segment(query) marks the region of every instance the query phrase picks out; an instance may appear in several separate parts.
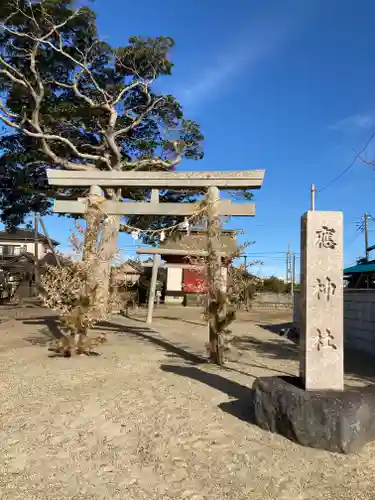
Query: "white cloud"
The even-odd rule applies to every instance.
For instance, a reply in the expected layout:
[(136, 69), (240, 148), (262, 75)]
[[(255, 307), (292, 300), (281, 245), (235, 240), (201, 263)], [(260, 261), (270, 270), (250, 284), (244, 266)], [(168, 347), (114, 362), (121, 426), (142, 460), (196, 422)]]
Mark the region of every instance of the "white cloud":
[(337, 122), (329, 126), (329, 130), (347, 133), (352, 133), (358, 131), (363, 131), (369, 129), (375, 125), (375, 115), (371, 113), (358, 113), (340, 120)]
[(202, 73), (186, 87), (181, 90), (181, 99), (187, 104), (197, 104), (216, 94), (222, 93), (228, 87), (237, 81), (237, 85), (241, 85), (241, 79), (243, 72), (248, 70), (263, 59), (271, 50), (271, 41), (269, 40), (263, 45), (254, 41), (248, 40), (242, 42), (237, 46), (232, 48), (231, 51), (217, 59), (216, 63)]
[(277, 45), (276, 39), (278, 38), (276, 34), (269, 37), (264, 32), (264, 40), (258, 39), (256, 36), (240, 41), (224, 54), (216, 58), (216, 61), (205, 71), (201, 71), (199, 75), (178, 92), (181, 96), (182, 101), (188, 105), (197, 104), (223, 92), (227, 88), (236, 85), (241, 85), (241, 80), (243, 73), (262, 61)]
[(216, 97), (235, 85), (240, 86), (245, 85), (243, 78), (244, 73), (254, 68), (273, 55), (288, 42), (297, 29), (301, 28), (304, 18), (309, 17), (310, 9), (301, 9), (301, 4), (293, 1), (288, 9), (282, 8), (272, 12), (268, 11), (266, 17), (256, 19), (246, 28), (246, 32), (239, 36), (234, 43), (219, 54), (211, 65), (205, 70), (199, 67), (195, 77), (180, 88), (174, 90), (175, 95), (179, 97), (184, 105), (194, 106), (200, 104), (209, 99)]

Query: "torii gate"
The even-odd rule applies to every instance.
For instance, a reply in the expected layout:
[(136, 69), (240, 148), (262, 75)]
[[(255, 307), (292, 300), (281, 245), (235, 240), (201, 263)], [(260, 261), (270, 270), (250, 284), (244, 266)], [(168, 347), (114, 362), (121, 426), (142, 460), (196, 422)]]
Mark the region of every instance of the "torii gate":
[[(188, 255), (194, 255), (207, 256), (210, 262), (209, 288), (211, 297), (214, 301), (213, 293), (220, 283), (221, 252), (219, 251), (220, 216), (255, 216), (255, 205), (251, 203), (234, 204), (229, 200), (220, 200), (219, 190), (235, 190), (258, 189), (262, 187), (265, 170), (232, 171), (180, 172), (101, 171), (97, 170), (87, 171), (70, 171), (47, 169), (47, 176), (49, 184), (54, 186), (77, 187), (106, 188), (137, 187), (151, 190), (151, 202), (114, 202), (109, 200), (103, 202), (103, 210), (109, 215), (121, 216), (130, 215), (159, 215), (190, 216), (195, 214), (199, 209), (199, 203), (159, 203), (159, 189), (172, 189), (194, 190), (198, 188), (208, 188), (208, 204), (207, 208), (208, 230), (208, 251), (178, 251)], [(88, 206), (83, 198), (76, 201), (64, 200), (55, 200), (53, 212), (58, 213), (65, 213), (84, 214)], [(154, 254), (154, 261), (148, 308), (147, 323), (151, 323), (153, 308), (158, 265), (158, 256), (167, 250), (156, 249), (150, 250), (146, 253)], [(217, 334), (214, 330), (214, 318), (210, 319), (210, 341), (216, 345), (217, 363), (222, 365), (222, 355), (220, 351)]]

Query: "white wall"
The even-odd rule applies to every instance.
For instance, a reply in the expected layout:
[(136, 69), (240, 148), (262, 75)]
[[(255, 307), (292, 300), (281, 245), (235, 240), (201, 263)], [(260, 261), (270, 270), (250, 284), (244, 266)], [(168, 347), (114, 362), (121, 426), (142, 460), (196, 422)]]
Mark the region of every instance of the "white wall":
[(167, 268), (167, 279), (166, 290), (169, 291), (181, 291), (182, 289), (182, 283), (183, 269), (181, 268)]
[[(14, 241), (0, 241), (0, 246), (19, 246), (23, 247), (25, 244), (27, 248), (27, 252), (28, 252), (34, 255), (34, 243), (32, 242)], [(42, 259), (49, 250), (49, 248), (47, 244), (40, 242), (38, 244), (38, 259)]]
[(254, 302), (258, 304), (277, 304), (288, 305), (292, 308), (292, 295), (287, 293), (260, 292), (259, 291), (256, 295)]
[[(41, 259), (42, 259), (49, 250), (49, 249), (48, 245), (39, 242), (38, 245), (38, 258)], [(34, 254), (34, 243), (27, 243), (27, 251), (30, 253)]]
[[(346, 344), (350, 347), (375, 355), (375, 289), (348, 289), (344, 291), (344, 339)], [(300, 293), (295, 291), (294, 308), (294, 324), (299, 328), (299, 303)]]

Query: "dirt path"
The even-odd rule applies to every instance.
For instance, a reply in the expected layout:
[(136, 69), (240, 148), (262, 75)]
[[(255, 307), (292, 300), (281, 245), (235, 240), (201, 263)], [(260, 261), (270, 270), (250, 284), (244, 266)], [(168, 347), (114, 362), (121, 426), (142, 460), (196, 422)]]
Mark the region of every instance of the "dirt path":
[[(142, 311), (134, 321), (119, 318), (103, 327), (108, 333), (108, 344), (100, 348), (101, 355), (68, 359), (48, 357), (44, 329), (53, 328), (53, 322), (45, 310), (18, 310), (18, 319), (11, 311), (0, 325), (0, 493), (3, 500), (104, 499), (187, 500), (310, 499), (375, 499), (372, 484), (375, 479), (375, 445), (368, 445), (360, 455), (342, 456), (300, 447), (278, 436), (267, 433), (244, 420), (249, 416), (247, 402), (254, 376), (296, 372), (296, 346), (272, 333), (272, 326), (289, 319), (268, 313), (244, 317), (234, 326), (238, 339), (227, 371), (198, 363), (197, 355), (205, 354), (203, 346), (207, 331), (196, 313), (173, 310), (178, 319), (164, 319), (166, 315), (173, 318), (172, 312), (159, 311), (152, 331), (140, 321)], [(347, 382), (364, 382), (359, 374), (352, 373)]]

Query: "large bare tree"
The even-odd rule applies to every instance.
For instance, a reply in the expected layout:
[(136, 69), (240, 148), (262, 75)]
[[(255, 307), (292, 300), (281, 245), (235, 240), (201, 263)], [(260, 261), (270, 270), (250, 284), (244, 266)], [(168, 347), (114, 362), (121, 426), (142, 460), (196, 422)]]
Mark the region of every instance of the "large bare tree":
[[(197, 123), (184, 119), (180, 105), (174, 97), (156, 92), (153, 85), (158, 77), (171, 74), (172, 64), (168, 56), (174, 41), (169, 37), (147, 38), (132, 37), (124, 47), (114, 48), (98, 38), (94, 11), (87, 8), (73, 9), (71, 0), (7, 0), (0, 7), (1, 30), (0, 37), (0, 119), (4, 125), (5, 143), (11, 145), (6, 152), (11, 159), (16, 154), (16, 164), (35, 172), (32, 168), (49, 167), (82, 171), (82, 176), (88, 170), (130, 170), (172, 169), (184, 158), (198, 159), (202, 157), (201, 144), (203, 138)], [(102, 222), (100, 256), (97, 276), (105, 296), (108, 290), (110, 260), (115, 252), (120, 222), (119, 217), (106, 217)], [(136, 198), (145, 194), (135, 193), (125, 188), (105, 190), (105, 197), (118, 201), (124, 197)]]

